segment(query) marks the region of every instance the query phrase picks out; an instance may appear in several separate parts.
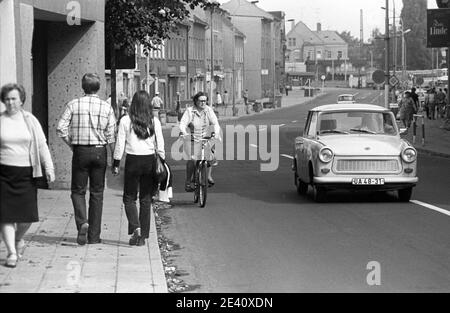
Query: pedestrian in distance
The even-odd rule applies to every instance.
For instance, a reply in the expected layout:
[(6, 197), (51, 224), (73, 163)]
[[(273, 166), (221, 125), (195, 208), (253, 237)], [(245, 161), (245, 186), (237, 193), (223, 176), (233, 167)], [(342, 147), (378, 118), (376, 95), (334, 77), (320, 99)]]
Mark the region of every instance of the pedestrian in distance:
[(405, 95), (401, 102), (400, 107), (400, 119), (403, 123), (404, 127), (409, 128), (413, 119), (414, 112), (417, 112), (417, 108), (415, 103), (411, 96), (411, 92), (405, 92)]
[(222, 97), (219, 91), (216, 92), (215, 101), (215, 109), (218, 110), (218, 108), (222, 106), (223, 103), (222, 98)]
[(226, 117), (227, 113), (227, 109), (229, 102), (229, 95), (226, 89), (224, 92), (223, 98), (224, 114)]
[[(414, 86), (411, 90), (411, 97), (415, 104), (415, 107), (418, 108), (420, 107), (419, 97), (417, 93), (416, 94), (416, 89)], [(414, 112), (417, 113), (417, 112), (418, 111)]]
[(37, 202), (37, 193), (36, 178), (44, 175), (49, 183), (55, 180), (54, 168), (50, 152), (46, 142), (46, 138), (39, 122), (31, 113), (24, 110), (23, 105), (26, 100), (26, 93), (23, 86), (16, 84), (7, 84), (2, 87), (0, 93), (0, 99), (6, 106), (5, 110), (0, 116), (0, 224), (1, 234), (5, 242), (7, 253), (5, 267), (16, 267), (24, 243), (23, 237), (33, 222), (38, 222), (39, 218)]
[(152, 106), (154, 110), (160, 110), (163, 106), (163, 101), (159, 95), (159, 91), (155, 92), (155, 96), (152, 98), (151, 103)]
[[(110, 104), (100, 99), (97, 93), (100, 88), (100, 77), (93, 73), (86, 73), (82, 79), (82, 88), (85, 94), (80, 98), (76, 98), (68, 103), (58, 123), (57, 133), (73, 152), (72, 163), (71, 198), (74, 209), (75, 221), (78, 233), (76, 242), (80, 245), (101, 243), (101, 225), (103, 206), (103, 196), (105, 184), (105, 176), (107, 165), (107, 146), (113, 154), (114, 149), (116, 122), (115, 113)], [(89, 206), (87, 211), (85, 198), (88, 180), (89, 180)]]
[[(145, 240), (149, 238), (150, 224), (150, 214), (152, 198), (158, 187), (158, 183), (156, 175), (156, 154), (165, 159), (164, 141), (161, 124), (159, 119), (153, 117), (153, 109), (149, 94), (145, 91), (139, 91), (134, 94), (128, 115), (124, 116), (120, 122), (114, 155), (114, 161), (112, 171), (116, 177), (119, 173), (119, 165), (125, 151), (126, 152), (125, 169), (125, 178), (123, 192), (123, 201), (128, 222), (128, 234), (130, 235), (129, 244), (134, 245), (141, 246), (145, 245)], [(139, 213), (136, 202), (139, 193)]]
[(435, 120), (436, 112), (436, 92), (434, 86), (429, 92), (426, 104), (428, 108), (428, 119)]
[(248, 97), (248, 89), (245, 89), (245, 91), (243, 93), (244, 104), (246, 109), (246, 114), (249, 114), (249, 110)]
[(443, 92), (442, 88), (439, 88), (439, 90), (436, 95), (436, 99), (437, 115), (439, 117), (444, 118), (445, 114), (446, 96), (447, 95)]

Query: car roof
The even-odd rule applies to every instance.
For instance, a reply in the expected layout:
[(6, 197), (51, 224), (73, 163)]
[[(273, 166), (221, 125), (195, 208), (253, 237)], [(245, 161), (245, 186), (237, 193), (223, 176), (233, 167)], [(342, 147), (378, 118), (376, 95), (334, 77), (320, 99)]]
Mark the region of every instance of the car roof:
[(340, 94), (342, 95), (338, 95), (338, 97), (346, 97), (351, 96), (352, 97), (355, 95), (351, 94)]
[(352, 111), (366, 110), (380, 112), (390, 111), (389, 109), (381, 106), (369, 104), (352, 103), (354, 104), (335, 104), (321, 105), (310, 110), (313, 111), (318, 111), (322, 112), (331, 111), (347, 111), (354, 110)]

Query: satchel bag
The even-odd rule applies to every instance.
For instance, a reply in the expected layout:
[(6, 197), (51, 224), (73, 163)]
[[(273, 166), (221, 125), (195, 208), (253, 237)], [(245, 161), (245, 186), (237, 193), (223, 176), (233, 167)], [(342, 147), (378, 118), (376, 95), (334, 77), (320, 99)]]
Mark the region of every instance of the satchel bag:
[(155, 151), (156, 159), (156, 163), (155, 167), (156, 177), (157, 181), (160, 182), (164, 180), (164, 177), (166, 173), (166, 169), (164, 164), (165, 162), (161, 157), (157, 151), (158, 149), (158, 145), (156, 131), (155, 129), (155, 139), (156, 147)]

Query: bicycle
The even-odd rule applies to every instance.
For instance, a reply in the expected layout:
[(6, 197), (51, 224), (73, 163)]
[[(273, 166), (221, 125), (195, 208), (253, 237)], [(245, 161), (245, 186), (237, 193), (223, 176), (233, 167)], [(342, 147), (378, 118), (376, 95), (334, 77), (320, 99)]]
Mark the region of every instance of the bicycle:
[[(206, 156), (205, 148), (214, 136), (213, 135), (209, 137), (204, 137), (201, 139), (193, 139), (194, 142), (199, 143), (201, 148), (200, 151), (199, 156), (197, 159), (194, 153), (191, 153), (191, 158), (195, 161), (194, 178), (194, 203), (199, 203), (199, 206), (203, 208), (206, 204), (207, 195), (208, 181), (207, 168), (211, 166), (211, 162)], [(185, 135), (181, 137), (186, 137)], [(211, 154), (211, 151), (208, 153)]]

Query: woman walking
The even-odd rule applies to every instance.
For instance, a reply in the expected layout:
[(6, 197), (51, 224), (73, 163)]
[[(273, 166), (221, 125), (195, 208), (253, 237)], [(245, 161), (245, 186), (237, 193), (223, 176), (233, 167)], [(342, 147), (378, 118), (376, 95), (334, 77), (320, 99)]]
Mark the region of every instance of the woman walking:
[[(113, 174), (118, 176), (120, 162), (124, 152), (126, 152), (125, 171), (125, 179), (123, 195), (123, 201), (129, 224), (128, 231), (130, 236), (129, 244), (141, 246), (145, 244), (145, 239), (149, 237), (150, 225), (150, 213), (152, 197), (158, 186), (155, 169), (156, 163), (156, 152), (164, 159), (165, 158), (164, 141), (161, 125), (158, 119), (153, 117), (151, 101), (149, 94), (145, 91), (139, 91), (134, 94), (129, 111), (128, 115), (123, 116), (120, 122), (114, 154)], [(140, 205), (139, 214), (136, 204), (138, 192)]]
[(30, 113), (23, 110), (23, 105), (26, 99), (26, 94), (23, 86), (16, 84), (7, 84), (2, 87), (0, 93), (0, 100), (6, 105), (6, 111), (0, 115), (0, 223), (1, 233), (8, 252), (5, 267), (16, 267), (20, 251), (24, 245), (23, 237), (33, 222), (39, 221), (37, 202), (37, 190), (35, 178), (43, 176), (42, 169), (43, 167), (48, 182), (53, 182), (55, 178), (54, 167), (43, 130), (38, 120)]

